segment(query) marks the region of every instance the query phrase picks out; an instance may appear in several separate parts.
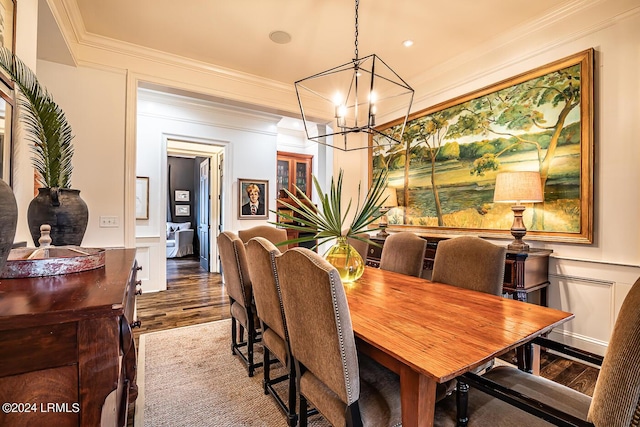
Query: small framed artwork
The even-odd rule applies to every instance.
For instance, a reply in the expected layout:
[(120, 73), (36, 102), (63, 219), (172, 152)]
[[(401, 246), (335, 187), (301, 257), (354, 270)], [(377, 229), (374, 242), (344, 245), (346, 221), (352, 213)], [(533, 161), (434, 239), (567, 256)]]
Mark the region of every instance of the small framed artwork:
[(187, 190), (175, 190), (175, 201), (178, 202), (186, 202), (190, 201), (190, 192)]
[(238, 219), (267, 219), (269, 210), (268, 205), (268, 180), (244, 179), (238, 179)]
[[(278, 213), (288, 215), (293, 217), (294, 215), (294, 211), (290, 209), (278, 209)], [(277, 219), (277, 222), (282, 223), (291, 223), (295, 222), (291, 219), (285, 218), (279, 216)]]
[(149, 220), (149, 177), (142, 177), (138, 176), (136, 179), (136, 219), (145, 220)]
[(175, 208), (175, 215), (178, 216), (190, 216), (190, 205), (176, 205)]

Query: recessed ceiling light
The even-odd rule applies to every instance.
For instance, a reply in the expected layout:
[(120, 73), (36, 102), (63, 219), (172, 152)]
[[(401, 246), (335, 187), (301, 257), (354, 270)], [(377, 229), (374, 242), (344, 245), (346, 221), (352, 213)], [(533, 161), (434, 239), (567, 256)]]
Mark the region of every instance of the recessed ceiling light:
[(284, 31), (283, 31), (277, 30), (279, 31), (274, 31), (269, 34), (269, 38), (274, 42), (280, 44), (286, 44), (290, 42), (292, 38), (290, 34)]
[(402, 42), (403, 46), (408, 47), (412, 46), (414, 42), (412, 41), (414, 40), (406, 40)]

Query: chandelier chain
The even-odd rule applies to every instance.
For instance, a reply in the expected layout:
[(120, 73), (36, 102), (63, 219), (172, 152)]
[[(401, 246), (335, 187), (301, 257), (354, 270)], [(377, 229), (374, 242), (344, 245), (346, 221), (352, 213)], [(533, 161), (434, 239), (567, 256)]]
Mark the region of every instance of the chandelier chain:
[(359, 0), (356, 0), (355, 3), (355, 58), (357, 61), (358, 57), (358, 12)]

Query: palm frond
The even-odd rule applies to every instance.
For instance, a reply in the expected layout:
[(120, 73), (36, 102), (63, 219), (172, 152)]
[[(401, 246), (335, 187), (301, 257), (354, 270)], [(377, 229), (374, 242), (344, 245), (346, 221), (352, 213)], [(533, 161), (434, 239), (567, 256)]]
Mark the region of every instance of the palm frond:
[(315, 208), (311, 200), (296, 186), (296, 193), (300, 195), (299, 197), (285, 189), (285, 193), (292, 200), (292, 204), (282, 199), (279, 202), (295, 214), (271, 210), (285, 222), (273, 223), (279, 226), (309, 234), (300, 238), (289, 240), (282, 244), (307, 242), (317, 240), (316, 246), (339, 237), (351, 237), (372, 243), (369, 239), (365, 238), (363, 232), (375, 230), (379, 228), (368, 229), (369, 225), (381, 216), (380, 208), (386, 199), (381, 201), (382, 195), (387, 183), (388, 172), (384, 171), (375, 176), (363, 202), (360, 204), (361, 185), (358, 186), (358, 201), (354, 218), (348, 228), (345, 228), (346, 219), (352, 206), (352, 200), (348, 202), (346, 209), (342, 210), (342, 197), (343, 171), (340, 170), (336, 181), (332, 178), (327, 194), (323, 191), (316, 177), (313, 175), (313, 181), (319, 200), (319, 208)]
[(357, 234), (366, 228), (370, 224), (380, 218), (383, 214), (380, 210), (381, 206), (387, 199), (381, 200), (385, 188), (386, 188), (388, 176), (388, 171), (385, 169), (380, 172), (373, 180), (372, 185), (368, 191), (362, 206), (362, 210), (357, 211), (350, 228), (354, 234)]
[(37, 172), (39, 184), (44, 187), (71, 188), (72, 159), (74, 152), (72, 143), (73, 137), (72, 131), (61, 108), (54, 102), (52, 97), (40, 83), (32, 70), (27, 66), (7, 48), (0, 47), (0, 67), (8, 74), (19, 90), (20, 118), (28, 134), (27, 138), (32, 144), (32, 163)]

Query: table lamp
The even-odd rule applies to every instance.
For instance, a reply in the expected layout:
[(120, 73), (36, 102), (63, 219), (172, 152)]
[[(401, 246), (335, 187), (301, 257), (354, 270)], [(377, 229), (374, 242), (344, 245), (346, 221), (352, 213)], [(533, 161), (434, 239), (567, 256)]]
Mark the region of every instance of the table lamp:
[(527, 252), (529, 249), (529, 245), (523, 242), (523, 238), (526, 234), (526, 228), (523, 221), (523, 213), (525, 209), (524, 203), (528, 203), (543, 202), (543, 198), (540, 175), (538, 172), (520, 171), (514, 172), (503, 172), (497, 174), (494, 195), (494, 202), (508, 202), (513, 203), (511, 208), (514, 214), (514, 221), (511, 229), (511, 233), (516, 239), (506, 247), (510, 250)]
[(380, 208), (380, 212), (383, 214), (380, 218), (379, 226), (381, 231), (375, 236), (384, 238), (388, 236), (388, 233), (386, 232), (386, 228), (388, 224), (387, 212), (392, 208), (398, 206), (396, 188), (386, 187), (382, 194), (381, 199), (385, 200)]

